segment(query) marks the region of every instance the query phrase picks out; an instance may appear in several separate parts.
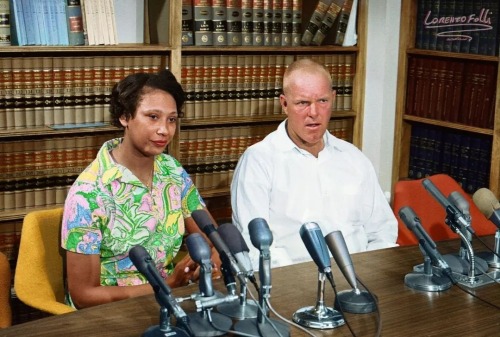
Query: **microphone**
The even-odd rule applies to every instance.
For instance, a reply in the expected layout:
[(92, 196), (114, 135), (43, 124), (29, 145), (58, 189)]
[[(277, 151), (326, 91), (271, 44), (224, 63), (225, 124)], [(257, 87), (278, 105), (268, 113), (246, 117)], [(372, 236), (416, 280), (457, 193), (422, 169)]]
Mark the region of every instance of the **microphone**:
[(302, 225), (299, 231), (301, 238), (314, 262), (316, 263), (320, 272), (325, 274), (329, 280), (333, 288), (335, 288), (335, 284), (333, 279), (333, 275), (331, 269), (330, 257), (326, 245), (324, 237), (320, 228), (315, 222), (310, 222)]
[[(159, 275), (158, 271), (154, 265), (151, 257), (144, 247), (136, 244), (129, 252), (129, 257), (134, 265), (140, 273), (144, 275), (154, 290), (156, 298), (160, 305), (164, 308), (173, 313), (176, 319), (177, 325), (182, 326), (181, 331), (168, 325), (168, 322), (161, 322), (160, 326), (156, 326), (149, 330), (148, 331), (153, 335), (158, 329), (163, 332), (168, 331), (174, 335), (183, 336), (195, 336), (190, 326), (189, 318), (171, 294), (171, 290), (165, 282), (163, 278)], [(187, 331), (187, 335), (182, 333)]]
[(473, 195), (473, 202), (479, 209), (484, 216), (498, 228), (495, 234), (495, 241), (494, 248), (493, 252), (482, 252), (477, 255), (481, 256), (485, 260), (490, 267), (495, 268), (500, 268), (500, 204), (493, 192), (486, 188), (479, 188)]
[(334, 290), (335, 285), (331, 268), (330, 258), (324, 237), (318, 224), (311, 222), (303, 224), (300, 228), (299, 233), (311, 257), (318, 267), (318, 286), (317, 297), (315, 306), (309, 306), (298, 309), (293, 315), (293, 321), (299, 324), (310, 328), (325, 329), (334, 328), (345, 324), (345, 320), (339, 312), (331, 308), (324, 305), (325, 275), (329, 280)]
[[(448, 264), (437, 250), (437, 246), (420, 224), (420, 220), (411, 207), (405, 206), (400, 209), (398, 213), (400, 217), (405, 224), (414, 234), (418, 240), (420, 249), (424, 254), (424, 272), (413, 272), (405, 275), (405, 284), (411, 288), (424, 291), (441, 291), (449, 289), (454, 281), (451, 269)], [(438, 265), (441, 271), (447, 278), (439, 275), (435, 275), (432, 267), (431, 262)]]
[[(237, 227), (230, 223), (226, 223), (218, 226), (217, 230), (224, 242), (226, 242), (230, 251), (236, 259), (246, 277), (251, 280), (258, 292), (259, 291), (257, 282), (254, 273), (251, 261), (249, 255), (249, 249), (243, 237)], [(217, 306), (218, 311), (226, 315), (239, 320), (247, 318), (253, 318), (257, 317), (257, 312), (258, 308), (254, 300), (247, 301), (247, 288), (245, 284), (241, 284), (240, 295), (240, 299), (239, 303), (227, 303)]]
[(405, 206), (400, 209), (398, 214), (405, 224), (407, 228), (411, 230), (417, 238), (419, 242), (419, 244), (422, 248), (432, 260), (447, 276), (451, 276), (451, 269), (448, 264), (437, 250), (437, 246), (433, 240), (423, 228), (421, 225), (419, 218), (410, 206)]
[(458, 230), (457, 225), (463, 226), (465, 228), (470, 232), (474, 234), (474, 231), (460, 210), (447, 199), (429, 179), (423, 179), (422, 183), (425, 189), (445, 208), (447, 215), (445, 222), (456, 232)]
[[(195, 210), (191, 214), (198, 227), (207, 235), (219, 254), (223, 265), (222, 270), (229, 268), (239, 279), (241, 283), (246, 284), (245, 277), (241, 274), (243, 274), (239, 267), (237, 262), (227, 246), (218, 233), (208, 214), (205, 210)], [(236, 292), (234, 284), (226, 283), (229, 292), (233, 294)], [(224, 276), (224, 281), (231, 282), (232, 278), (227, 275)]]
[[(219, 313), (211, 313), (209, 318), (206, 311), (211, 310), (210, 304), (217, 303), (213, 300), (222, 301), (216, 295), (213, 290), (211, 276), (212, 268), (210, 256), (211, 256), (211, 249), (203, 237), (200, 233), (193, 233), (188, 236), (186, 240), (188, 251), (192, 259), (200, 265), (200, 279), (199, 286), (201, 296), (198, 296), (195, 302), (198, 309), (202, 313), (190, 313), (189, 315), (191, 326), (196, 336), (217, 336), (222, 334), (230, 328), (232, 321), (227, 317)], [(235, 300), (231, 295), (220, 303), (227, 300)], [(213, 325), (209, 322), (212, 321)]]
[[(289, 328), (285, 324), (268, 317), (269, 309), (266, 302), (270, 298), (271, 280), (271, 268), (270, 247), (273, 241), (273, 237), (266, 220), (262, 218), (254, 218), (248, 225), (249, 232), (251, 241), (254, 247), (260, 251), (259, 262), (259, 277), (260, 281), (259, 304), (259, 309), (257, 313), (257, 318), (250, 318), (237, 322), (234, 327), (237, 332), (243, 332), (252, 335), (257, 335), (265, 337), (280, 336), (290, 336)], [(266, 322), (271, 323), (266, 325)]]
[(200, 233), (194, 233), (187, 236), (186, 241), (187, 248), (190, 256), (193, 260), (200, 265), (200, 279), (199, 286), (201, 295), (205, 297), (210, 297), (214, 296), (211, 277), (212, 270), (211, 259), (211, 250), (209, 246), (204, 239)]
[(355, 273), (352, 260), (350, 255), (342, 232), (337, 230), (338, 231), (333, 231), (325, 236), (326, 243), (335, 261), (344, 276), (353, 289), (352, 290), (344, 291), (338, 293), (336, 303), (338, 303), (343, 310), (352, 313), (368, 313), (376, 310), (376, 305), (374, 296), (364, 290), (360, 290), (357, 285), (356, 273)]
[(498, 200), (491, 190), (484, 188), (480, 188), (472, 196), (474, 204), (478, 207), (482, 214), (498, 228), (500, 229), (500, 204)]

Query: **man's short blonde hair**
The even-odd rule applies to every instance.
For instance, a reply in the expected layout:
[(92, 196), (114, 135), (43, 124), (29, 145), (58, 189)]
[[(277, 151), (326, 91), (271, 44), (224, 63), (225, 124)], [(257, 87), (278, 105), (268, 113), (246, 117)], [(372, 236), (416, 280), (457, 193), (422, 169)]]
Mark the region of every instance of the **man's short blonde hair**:
[(329, 82), (332, 88), (332, 80), (331, 75), (328, 70), (325, 66), (311, 59), (304, 58), (295, 61), (290, 64), (285, 71), (283, 78), (283, 91), (285, 95), (292, 80), (292, 75), (296, 72), (305, 72), (313, 74), (320, 76), (324, 76)]

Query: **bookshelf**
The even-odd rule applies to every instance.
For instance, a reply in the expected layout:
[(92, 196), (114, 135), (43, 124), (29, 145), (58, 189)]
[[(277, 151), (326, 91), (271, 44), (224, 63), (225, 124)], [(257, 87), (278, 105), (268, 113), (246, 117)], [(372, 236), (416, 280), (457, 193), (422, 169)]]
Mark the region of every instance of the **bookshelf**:
[[(429, 29), (429, 34), (419, 23), (423, 22), (421, 5), (427, 2), (420, 0), (403, 0), (401, 10), (401, 21), (396, 108), (394, 160), (392, 187), (398, 180), (418, 178), (438, 173), (447, 173), (460, 183), (469, 194), (480, 188), (487, 187), (500, 197), (500, 118), (498, 36), (498, 2), (483, 3), (487, 8), (490, 4), (493, 11), (489, 13), (493, 26), (492, 33), (483, 33), (490, 40), (485, 43), (472, 33), (472, 41), (468, 42), (458, 39), (448, 41), (444, 38), (436, 37), (436, 32), (444, 32), (439, 29)], [(454, 8), (449, 8), (450, 2), (434, 2), (433, 15), (439, 7), (439, 16), (453, 15), (454, 10), (480, 14), (482, 6), (473, 7), (476, 1), (454, 1)], [(491, 51), (485, 49), (494, 47)]]

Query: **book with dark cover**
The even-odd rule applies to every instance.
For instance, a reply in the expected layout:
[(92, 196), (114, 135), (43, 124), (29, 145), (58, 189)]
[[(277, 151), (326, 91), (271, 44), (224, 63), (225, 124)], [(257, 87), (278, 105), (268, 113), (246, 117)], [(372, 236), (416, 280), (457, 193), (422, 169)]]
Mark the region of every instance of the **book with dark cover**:
[(242, 39), (242, 45), (249, 46), (253, 45), (253, 30), (254, 32), (253, 24), (254, 26), (253, 19), (253, 0), (241, 0), (241, 4), (242, 26), (242, 31), (241, 35)]
[(264, 0), (252, 0), (252, 16), (253, 26), (252, 41), (252, 45), (256, 46), (260, 46), (264, 45)]
[(327, 12), (313, 38), (311, 42), (312, 45), (322, 45), (323, 41), (334, 25), (343, 4), (344, 0), (333, 0), (329, 7)]
[(226, 0), (212, 0), (212, 9), (213, 31), (213, 44), (217, 46), (222, 46), (227, 45), (227, 18), (226, 9), (227, 5)]
[(193, 9), (193, 5), (192, 0), (182, 0), (182, 31), (181, 42), (183, 46), (189, 46), (194, 45), (194, 26)]
[(277, 46), (281, 46), (283, 37), (283, 0), (273, 0), (272, 3), (273, 8), (272, 39), (272, 45)]
[(263, 34), (264, 46), (271, 46), (273, 42), (272, 31), (273, 33), (273, 17), (274, 19), (273, 4), (274, 0), (264, 0), (263, 3), (263, 16), (264, 14), (263, 22), (264, 30)]
[(292, 0), (292, 46), (299, 46), (301, 43), (302, 17), (302, 0)]
[(211, 0), (193, 0), (194, 36), (195, 41), (195, 45), (208, 46), (213, 45), (213, 21)]
[(333, 44), (338, 45), (342, 45), (344, 41), (345, 35), (350, 17), (351, 11), (353, 4), (353, 0), (345, 0), (341, 10), (335, 23), (333, 31), (334, 32), (333, 39)]
[[(311, 16), (304, 32), (301, 39), (301, 45), (310, 45), (313, 38), (316, 32), (319, 28), (326, 14), (329, 7), (333, 0), (319, 0)], [(347, 26), (347, 21), (346, 24)]]
[(79, 0), (67, 0), (66, 12), (68, 23), (68, 31), (69, 45), (85, 45), (84, 35), (83, 22), (81, 5)]
[(293, 41), (292, 32), (293, 34), (293, 0), (283, 0), (282, 11), (283, 11), (282, 16), (282, 35), (281, 44), (284, 46), (291, 46)]
[(231, 46), (238, 46), (242, 44), (242, 17), (241, 0), (227, 0), (227, 44)]

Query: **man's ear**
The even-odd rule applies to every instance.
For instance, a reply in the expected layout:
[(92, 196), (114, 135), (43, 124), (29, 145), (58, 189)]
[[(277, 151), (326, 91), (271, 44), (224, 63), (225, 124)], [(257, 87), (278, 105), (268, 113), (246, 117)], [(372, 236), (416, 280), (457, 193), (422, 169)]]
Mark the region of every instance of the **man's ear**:
[(126, 117), (122, 115), (119, 119), (120, 122), (123, 127), (126, 128), (128, 125), (128, 121)]

